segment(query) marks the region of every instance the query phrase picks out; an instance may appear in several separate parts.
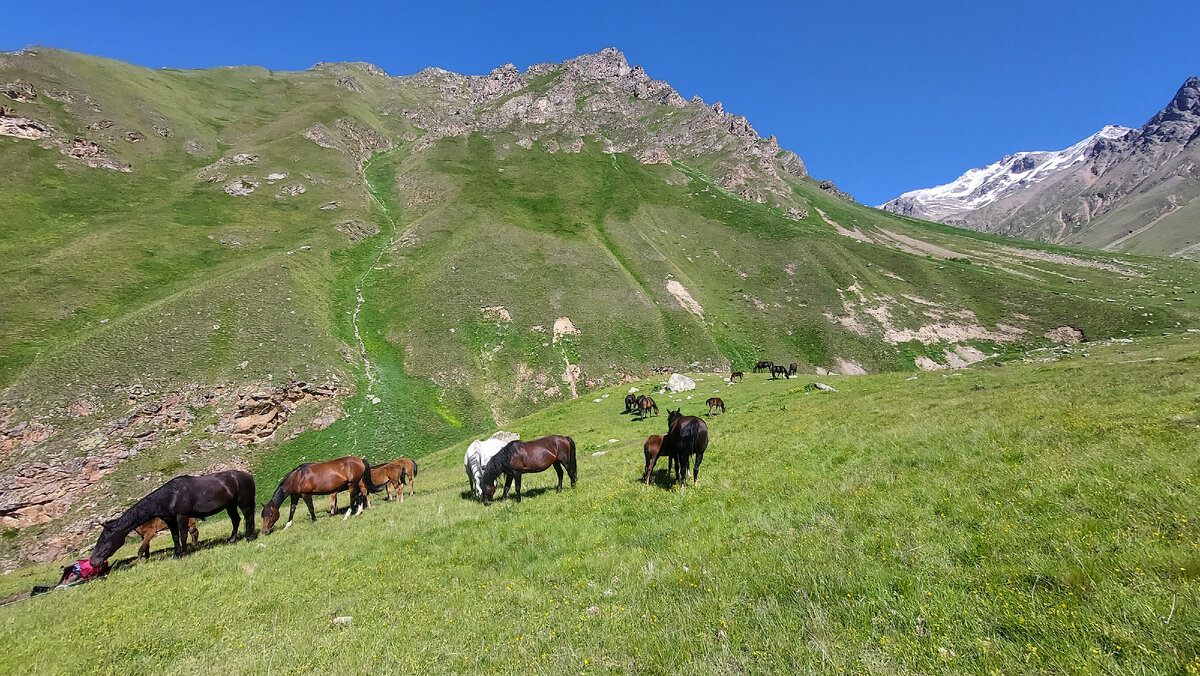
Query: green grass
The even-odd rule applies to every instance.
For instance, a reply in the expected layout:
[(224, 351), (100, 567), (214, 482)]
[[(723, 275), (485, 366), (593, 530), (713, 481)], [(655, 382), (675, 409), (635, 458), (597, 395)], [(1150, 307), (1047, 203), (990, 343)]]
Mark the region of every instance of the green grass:
[[(708, 421), (712, 438), (697, 488), (680, 491), (641, 486), (641, 439), (665, 426), (662, 418), (637, 423), (618, 413), (624, 388), (605, 389), (601, 404), (582, 398), (507, 425), (527, 437), (550, 432), (572, 434), (580, 451), (580, 485), (557, 496), (546, 473), (526, 480), (526, 501), (484, 507), (462, 496), (461, 444), (424, 458), (415, 500), (375, 506), (360, 518), (303, 520), (284, 533), (119, 570), (100, 582), (0, 609), (1, 670), (10, 671), (209, 671), (215, 663), (235, 671), (638, 672), (1105, 673), (1188, 673), (1200, 667), (1195, 637), (1200, 630), (1200, 554), (1196, 400), (1198, 344), (1183, 336), (1126, 345), (1090, 346), (1053, 363), (981, 367), (959, 373), (828, 378), (839, 393), (806, 393), (806, 379), (770, 383), (758, 374), (733, 387), (705, 374), (683, 409), (698, 414), (701, 400), (718, 389), (731, 411)], [(25, 572), (2, 583), (9, 592), (36, 579)], [(205, 540), (225, 535), (219, 518), (204, 528)], [(349, 628), (329, 627), (331, 618), (352, 615)]]

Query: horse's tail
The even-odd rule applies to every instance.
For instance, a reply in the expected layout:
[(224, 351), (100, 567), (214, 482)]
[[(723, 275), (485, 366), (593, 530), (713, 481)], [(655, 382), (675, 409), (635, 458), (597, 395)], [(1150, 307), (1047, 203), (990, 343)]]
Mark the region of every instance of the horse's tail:
[(682, 463), (683, 470), (686, 476), (686, 465), (687, 459), (693, 454), (693, 449), (697, 442), (696, 426), (689, 421), (686, 421), (678, 426), (679, 439), (675, 449), (677, 463)]
[(572, 437), (566, 437), (567, 441), (569, 445), (570, 453), (567, 463), (568, 474), (572, 482), (572, 486), (576, 480), (577, 482), (577, 462), (576, 445)]
[(413, 470), (413, 479), (417, 476), (419, 472), (419, 468), (417, 463), (414, 459), (412, 462)]
[(363, 458), (359, 458), (364, 465), (365, 469), (362, 478), (369, 492), (374, 493), (382, 491), (386, 484), (386, 480), (384, 484), (378, 485), (374, 484), (371, 471), (371, 464)]

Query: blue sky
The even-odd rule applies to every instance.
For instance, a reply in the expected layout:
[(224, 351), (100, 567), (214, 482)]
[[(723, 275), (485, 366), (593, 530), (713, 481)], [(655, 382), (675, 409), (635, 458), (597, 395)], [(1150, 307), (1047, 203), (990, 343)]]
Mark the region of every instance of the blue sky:
[(1139, 126), (1166, 103), (1188, 76), (1200, 74), (1200, 1), (1125, 2), (1057, 0), (888, 2), (839, 1), (761, 3), (700, 0), (658, 3), (617, 1), (602, 3), (533, 2), (313, 3), (87, 3), (39, 2), (11, 3), (0, 26), (0, 50), (40, 44), (116, 58), (147, 66), (195, 67), (252, 64), (279, 70), (304, 69), (318, 61), (366, 60), (394, 74), (408, 74), (431, 64), (464, 73), (484, 73), (505, 61), (520, 65), (560, 60), (615, 44), (653, 77), (668, 81), (685, 96), (723, 101), (727, 111), (746, 115), (761, 135), (776, 134), (782, 145), (800, 153), (814, 176), (831, 179), (866, 203), (875, 204), (906, 190), (937, 184), (1017, 150), (1065, 148), (1108, 123)]

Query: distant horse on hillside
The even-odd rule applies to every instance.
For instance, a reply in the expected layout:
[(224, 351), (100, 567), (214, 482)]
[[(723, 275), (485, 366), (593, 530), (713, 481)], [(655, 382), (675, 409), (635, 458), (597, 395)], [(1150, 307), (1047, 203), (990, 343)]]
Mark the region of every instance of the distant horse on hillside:
[[(651, 475), (658, 458), (662, 456), (662, 444), (664, 439), (664, 435), (651, 435), (645, 440), (643, 448), (644, 448), (645, 468), (643, 479), (643, 483), (649, 484)], [(674, 465), (674, 456), (667, 454), (668, 464), (668, 472), (671, 471)]]
[(721, 414), (725, 413), (725, 405), (722, 399), (717, 397), (707, 399), (706, 404), (709, 408), (709, 415), (713, 415), (714, 410), (719, 410)]
[(357, 505), (359, 514), (368, 504), (367, 491), (378, 491), (379, 487), (372, 482), (369, 463), (364, 459), (352, 456), (345, 456), (337, 459), (315, 463), (304, 463), (287, 474), (280, 482), (270, 500), (262, 507), (263, 531), (269, 534), (280, 516), (279, 508), (286, 497), (291, 499), (291, 508), (285, 528), (290, 527), (299, 500), (303, 499), (308, 507), (312, 521), (316, 521), (312, 495), (325, 495), (349, 489), (351, 496), (350, 508), (342, 519), (347, 518)]
[(668, 431), (663, 440), (661, 453), (675, 458), (676, 482), (681, 485), (686, 482), (689, 458), (695, 457), (692, 475), (694, 486), (698, 478), (698, 473), (708, 442), (708, 432), (706, 423), (700, 418), (693, 416), (683, 416), (680, 410), (672, 411), (668, 410)]
[(557, 435), (548, 435), (531, 441), (511, 441), (489, 461), (480, 478), (482, 500), (485, 505), (493, 502), (496, 480), (502, 473), (506, 477), (503, 497), (507, 496), (510, 487), (515, 479), (516, 486), (515, 501), (519, 503), (521, 499), (521, 478), (524, 473), (535, 473), (544, 471), (553, 465), (558, 475), (557, 493), (562, 491), (564, 466), (574, 488), (577, 481), (577, 463), (575, 442), (569, 437)]
[(761, 372), (769, 372), (774, 365), (772, 361), (767, 360), (763, 360), (756, 363), (752, 371), (756, 373)]
[[(162, 518), (156, 518), (134, 528), (134, 532), (138, 533), (142, 539), (142, 543), (137, 553), (138, 558), (149, 559), (150, 543), (161, 531), (169, 529), (166, 523)], [(187, 533), (191, 536), (193, 548), (198, 546), (199, 533), (196, 524), (196, 519), (189, 517)]]
[(643, 419), (649, 415), (652, 411), (655, 416), (659, 415), (659, 410), (654, 400), (648, 396), (642, 396), (638, 398), (638, 406), (637, 411), (639, 416)]
[(239, 509), (246, 520), (246, 536), (249, 540), (255, 536), (253, 507), (255, 490), (253, 476), (235, 469), (201, 476), (180, 476), (172, 479), (140, 500), (118, 518), (105, 522), (89, 561), (93, 568), (101, 568), (108, 558), (122, 546), (130, 532), (139, 526), (157, 518), (163, 521), (171, 532), (176, 558), (186, 553), (188, 525), (191, 519), (207, 517), (224, 510), (229, 514), (233, 527), (230, 542), (235, 540), (240, 522)]
[(793, 376), (797, 375), (798, 371), (798, 364), (794, 362), (789, 365), (789, 374)]
[(744, 378), (744, 372), (740, 371), (733, 371), (730, 375), (730, 380), (731, 384), (735, 379), (741, 382)]
[(624, 415), (633, 412), (637, 409), (638, 397), (637, 395), (631, 393), (626, 395), (625, 400), (625, 408)]
[(788, 367), (780, 366), (771, 366), (771, 379), (777, 379), (780, 374), (786, 379), (790, 378), (789, 371)]

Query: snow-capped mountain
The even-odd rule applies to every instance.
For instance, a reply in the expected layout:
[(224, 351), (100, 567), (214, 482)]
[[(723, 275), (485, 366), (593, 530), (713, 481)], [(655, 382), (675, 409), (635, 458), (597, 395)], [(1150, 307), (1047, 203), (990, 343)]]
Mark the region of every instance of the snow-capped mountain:
[(1116, 125), (1107, 125), (1098, 132), (1065, 149), (1057, 151), (1028, 151), (1015, 153), (985, 167), (971, 169), (952, 182), (938, 186), (910, 191), (877, 207), (882, 209), (929, 220), (951, 222), (964, 214), (981, 208), (1024, 189), (1030, 185), (1044, 181), (1087, 160), (1100, 139), (1113, 140), (1122, 138), (1134, 129)]
[(1053, 152), (1018, 152), (982, 169), (972, 169), (949, 184), (908, 192), (879, 206), (890, 211), (982, 231), (1035, 240), (1139, 253), (1200, 258), (1200, 78), (1192, 77), (1179, 89), (1169, 104), (1137, 130), (1111, 125), (1064, 150)]

